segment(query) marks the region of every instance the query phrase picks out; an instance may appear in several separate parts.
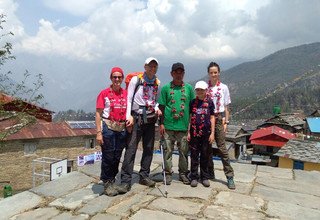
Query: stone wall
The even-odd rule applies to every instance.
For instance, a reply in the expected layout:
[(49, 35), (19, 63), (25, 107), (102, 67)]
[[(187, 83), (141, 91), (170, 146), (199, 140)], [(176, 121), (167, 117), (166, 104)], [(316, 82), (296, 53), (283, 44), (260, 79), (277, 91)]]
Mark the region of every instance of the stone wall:
[[(32, 160), (42, 157), (46, 157), (62, 159), (66, 158), (69, 160), (75, 160), (73, 170), (77, 170), (76, 160), (77, 156), (81, 154), (90, 154), (100, 149), (100, 147), (92, 148), (85, 148), (87, 138), (83, 137), (71, 137), (67, 138), (43, 139), (37, 139), (34, 143), (36, 143), (36, 150), (34, 154), (25, 155), (24, 149), (24, 145), (26, 142), (21, 140), (17, 141), (12, 141), (0, 144), (0, 181), (9, 181), (15, 191), (23, 191), (32, 187)], [(3, 187), (0, 185), (1, 189)], [(3, 195), (1, 193), (0, 197)]]

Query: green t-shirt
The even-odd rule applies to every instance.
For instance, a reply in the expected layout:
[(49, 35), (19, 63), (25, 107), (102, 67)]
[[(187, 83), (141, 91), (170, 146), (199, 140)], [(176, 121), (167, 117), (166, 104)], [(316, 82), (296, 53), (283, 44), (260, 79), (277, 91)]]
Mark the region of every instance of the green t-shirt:
[[(189, 117), (190, 114), (189, 109), (190, 101), (195, 98), (194, 90), (191, 85), (186, 82), (184, 86), (185, 90), (185, 95), (183, 95), (181, 91), (183, 86), (176, 86), (171, 90), (171, 82), (166, 84), (162, 87), (158, 103), (165, 106), (164, 117), (164, 124), (165, 128), (169, 130), (182, 131), (188, 131)], [(181, 100), (182, 96), (185, 97), (185, 101)], [(184, 108), (182, 111), (181, 107), (184, 103)], [(174, 116), (180, 115), (183, 114), (183, 116), (175, 117)], [(172, 112), (173, 108), (177, 111)], [(172, 101), (172, 96), (173, 98), (174, 101)]]

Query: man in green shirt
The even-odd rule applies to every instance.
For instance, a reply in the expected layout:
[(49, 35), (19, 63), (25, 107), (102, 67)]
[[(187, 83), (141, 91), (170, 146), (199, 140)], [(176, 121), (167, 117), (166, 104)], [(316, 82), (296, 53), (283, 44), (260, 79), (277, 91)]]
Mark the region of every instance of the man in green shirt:
[(190, 101), (195, 98), (195, 94), (191, 85), (183, 82), (185, 72), (183, 63), (173, 63), (171, 71), (171, 75), (173, 79), (171, 82), (163, 86), (161, 90), (160, 96), (158, 101), (159, 107), (163, 114), (160, 118), (160, 133), (163, 142), (164, 156), (164, 166), (166, 174), (166, 183), (170, 186), (172, 179), (172, 153), (174, 149), (175, 142), (177, 142), (177, 146), (179, 150), (179, 180), (186, 184), (190, 184), (190, 181), (187, 176), (188, 172), (188, 150), (187, 133), (189, 121), (189, 114), (190, 116), (189, 107)]

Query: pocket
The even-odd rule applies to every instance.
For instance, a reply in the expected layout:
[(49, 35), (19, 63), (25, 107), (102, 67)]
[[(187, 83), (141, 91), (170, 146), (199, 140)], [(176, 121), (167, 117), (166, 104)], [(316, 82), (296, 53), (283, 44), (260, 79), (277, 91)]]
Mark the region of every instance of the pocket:
[(149, 113), (151, 114), (147, 114), (147, 123), (153, 123), (153, 124), (157, 122), (158, 118), (158, 115), (155, 113)]

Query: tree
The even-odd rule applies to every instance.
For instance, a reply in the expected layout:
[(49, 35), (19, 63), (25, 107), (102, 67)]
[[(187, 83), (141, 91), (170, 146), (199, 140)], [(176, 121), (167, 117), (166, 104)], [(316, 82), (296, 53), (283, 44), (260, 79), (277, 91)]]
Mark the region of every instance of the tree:
[[(1, 43), (11, 36), (15, 35), (11, 32), (5, 32), (4, 25), (6, 21), (6, 15), (0, 13), (0, 80), (0, 120), (12, 119), (15, 121), (15, 125), (8, 128), (3, 131), (0, 130), (0, 141), (4, 140), (7, 136), (18, 131), (25, 126), (34, 122), (35, 122), (35, 117), (31, 115), (30, 109), (27, 109), (26, 103), (31, 103), (35, 105), (40, 105), (42, 100), (44, 98), (42, 94), (39, 94), (39, 89), (44, 85), (43, 81), (42, 74), (35, 75), (35, 79), (32, 87), (26, 85), (30, 80), (31, 74), (26, 70), (23, 75), (23, 78), (21, 82), (16, 82), (11, 79), (12, 73), (11, 71), (5, 72), (2, 68), (7, 61), (15, 60), (15, 56), (12, 55), (12, 44), (9, 42)], [(5, 111), (4, 107), (5, 101), (1, 98), (7, 96), (14, 97), (16, 105), (20, 105), (20, 112)]]

